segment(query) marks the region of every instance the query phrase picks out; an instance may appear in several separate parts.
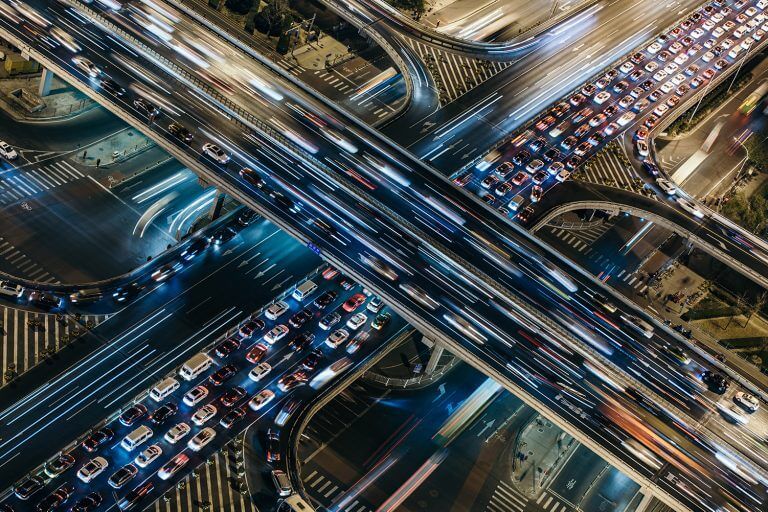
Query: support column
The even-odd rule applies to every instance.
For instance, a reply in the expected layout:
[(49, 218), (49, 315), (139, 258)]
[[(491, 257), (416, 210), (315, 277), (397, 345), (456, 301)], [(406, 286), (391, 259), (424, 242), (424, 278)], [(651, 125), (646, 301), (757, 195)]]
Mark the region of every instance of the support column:
[(225, 197), (225, 193), (217, 190), (217, 192), (209, 213), (209, 218), (211, 221), (215, 220), (220, 217), (224, 199)]
[(49, 95), (51, 88), (52, 84), (52, 80), (55, 74), (46, 68), (43, 69), (40, 82), (38, 90), (38, 96), (43, 97)]
[(438, 364), (445, 350), (445, 348), (442, 344), (434, 343), (433, 348), (432, 346), (430, 357), (425, 370), (425, 374), (428, 375), (432, 373), (436, 370)]
[(640, 492), (643, 494), (643, 497), (638, 505), (635, 509), (635, 512), (645, 512), (654, 502), (654, 495), (650, 489), (646, 487), (643, 487)]

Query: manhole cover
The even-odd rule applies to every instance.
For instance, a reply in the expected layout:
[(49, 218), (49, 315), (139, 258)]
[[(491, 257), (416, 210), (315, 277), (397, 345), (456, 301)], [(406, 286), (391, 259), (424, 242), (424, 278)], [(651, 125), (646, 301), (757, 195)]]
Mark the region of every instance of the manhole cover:
[(543, 428), (539, 428), (537, 429), (539, 433), (543, 433), (544, 431), (544, 429)]
[(438, 490), (434, 489), (431, 489), (429, 492), (430, 497), (436, 498), (440, 495), (439, 494)]

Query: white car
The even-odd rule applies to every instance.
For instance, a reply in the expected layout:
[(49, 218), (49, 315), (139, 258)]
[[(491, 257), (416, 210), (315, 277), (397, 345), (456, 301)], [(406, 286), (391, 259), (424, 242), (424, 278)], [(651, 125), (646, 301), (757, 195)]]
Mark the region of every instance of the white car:
[(145, 468), (162, 455), (163, 452), (161, 446), (154, 444), (149, 446), (138, 455), (134, 458), (134, 463), (141, 468)]
[(187, 446), (193, 451), (197, 452), (199, 451), (213, 440), (216, 436), (216, 432), (213, 428), (208, 427), (204, 428), (188, 441)]
[(189, 457), (185, 454), (179, 453), (163, 466), (157, 473), (160, 479), (167, 480), (184, 467), (189, 461)]
[(271, 365), (265, 362), (263, 362), (254, 367), (249, 373), (249, 377), (252, 381), (257, 382), (259, 381), (272, 371)]
[(286, 336), (289, 332), (289, 328), (283, 324), (279, 324), (273, 328), (264, 335), (263, 340), (269, 344), (272, 345), (278, 341)]
[(659, 52), (662, 48), (662, 45), (657, 42), (653, 42), (652, 44), (647, 47), (647, 51), (651, 54), (655, 54)]
[(628, 111), (623, 114), (617, 121), (620, 126), (625, 126), (629, 123), (635, 119), (636, 115), (634, 112)]
[(736, 403), (742, 406), (752, 413), (756, 412), (759, 408), (759, 402), (757, 398), (750, 394), (742, 392), (738, 392), (734, 395), (733, 399)]
[(657, 105), (653, 112), (656, 116), (661, 116), (669, 110), (669, 106), (664, 103), (660, 103), (662, 104)]
[(265, 312), (265, 317), (271, 320), (275, 320), (287, 311), (289, 310), (289, 305), (282, 301), (278, 301), (268, 306)]
[(198, 426), (202, 426), (203, 425), (214, 416), (216, 415), (217, 409), (214, 405), (210, 404), (206, 404), (196, 410), (191, 419), (194, 424)]
[(362, 313), (357, 313), (348, 320), (346, 324), (348, 328), (352, 330), (356, 330), (362, 326), (367, 322), (368, 318), (366, 314)]
[(716, 57), (714, 53), (710, 51), (708, 52), (707, 52), (702, 56), (702, 60), (705, 62), (709, 62), (715, 58)]
[(337, 348), (341, 344), (345, 342), (349, 336), (349, 332), (344, 329), (338, 329), (330, 334), (328, 338), (326, 339), (325, 344), (331, 348)]
[(669, 63), (665, 66), (664, 71), (669, 75), (670, 75), (676, 71), (679, 67), (676, 63), (672, 62), (670, 63)]
[(695, 39), (699, 39), (701, 37), (705, 34), (705, 31), (701, 28), (695, 28), (690, 34), (691, 37)]
[(0, 141), (0, 156), (8, 160), (13, 160), (17, 158), (18, 154), (16, 150), (11, 146), (4, 141)]
[(645, 157), (649, 155), (649, 149), (646, 142), (639, 139), (636, 143), (637, 152), (641, 157)]
[(94, 78), (98, 77), (100, 75), (101, 71), (94, 63), (87, 59), (83, 57), (77, 56), (72, 59), (73, 63), (86, 74)]
[(597, 94), (594, 98), (595, 103), (599, 104), (603, 104), (604, 102), (609, 100), (611, 98), (611, 94), (607, 91), (601, 91), (601, 92)]
[(659, 67), (659, 64), (655, 61), (649, 61), (645, 66), (645, 68), (644, 68), (647, 72), (652, 73), (656, 71)]
[(109, 466), (107, 460), (102, 457), (95, 457), (87, 462), (86, 464), (81, 467), (77, 474), (78, 478), (85, 483), (89, 483)]
[(249, 406), (253, 411), (257, 411), (265, 406), (274, 399), (275, 395), (274, 392), (268, 389), (264, 389), (254, 396), (249, 402)]
[(570, 177), (571, 173), (570, 171), (564, 169), (564, 170), (560, 171), (556, 176), (556, 180), (559, 182), (563, 182), (567, 180)]
[(666, 193), (671, 196), (677, 194), (677, 189), (675, 185), (667, 179), (663, 178), (657, 178), (656, 181), (657, 185)]
[(703, 218), (704, 214), (696, 205), (696, 204), (685, 198), (681, 197), (677, 199), (677, 201), (680, 207), (687, 212), (699, 218)]
[(660, 88), (664, 93), (668, 93), (675, 89), (675, 85), (673, 82), (669, 81), (663, 84)]
[(681, 53), (675, 57), (674, 62), (675, 63), (679, 65), (682, 65), (689, 60), (689, 57), (687, 53)]
[(662, 81), (663, 80), (668, 76), (667, 72), (663, 70), (659, 70), (653, 75), (653, 79), (658, 82)]
[(189, 425), (182, 422), (172, 427), (164, 436), (165, 440), (172, 444), (176, 443), (180, 440), (185, 437), (190, 433), (191, 429)]
[(199, 385), (189, 391), (184, 395), (183, 400), (184, 404), (191, 407), (194, 406), (207, 397), (209, 393), (208, 389), (203, 385)]
[(210, 143), (205, 143), (202, 147), (203, 153), (217, 162), (221, 164), (225, 164), (229, 162), (230, 158), (221, 148), (214, 144)]
[(620, 66), (620, 71), (624, 73), (628, 73), (634, 69), (635, 65), (630, 61), (626, 61), (628, 62), (623, 63), (621, 67)]

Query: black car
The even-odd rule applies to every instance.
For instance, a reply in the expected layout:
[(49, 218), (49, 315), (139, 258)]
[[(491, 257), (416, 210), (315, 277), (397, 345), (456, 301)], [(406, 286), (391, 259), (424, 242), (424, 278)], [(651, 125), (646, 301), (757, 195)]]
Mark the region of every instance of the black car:
[(113, 430), (106, 427), (94, 432), (83, 441), (82, 445), (85, 450), (89, 452), (94, 452), (101, 446), (107, 443), (113, 439), (115, 435)]
[(303, 332), (290, 341), (288, 346), (292, 351), (297, 352), (302, 350), (309, 346), (315, 338), (315, 334), (308, 332)]
[(40, 307), (50, 309), (59, 307), (61, 304), (61, 299), (50, 293), (38, 290), (35, 290), (30, 293), (29, 297), (29, 301), (34, 304)]
[(278, 191), (273, 191), (269, 194), (278, 206), (285, 210), (293, 211), (297, 210), (294, 201)]
[(62, 454), (55, 458), (46, 462), (44, 465), (44, 472), (48, 477), (53, 478), (62, 474), (69, 469), (75, 464), (75, 459), (72, 455), (66, 454)]
[(36, 507), (37, 512), (49, 512), (57, 509), (61, 505), (68, 500), (70, 496), (74, 493), (75, 489), (73, 485), (68, 483), (65, 483), (38, 503)]
[(150, 415), (150, 419), (153, 424), (157, 425), (161, 425), (167, 422), (169, 418), (175, 415), (178, 411), (178, 406), (173, 403), (166, 403), (157, 409)]
[(314, 301), (313, 304), (320, 309), (324, 309), (334, 301), (338, 296), (337, 292), (333, 291), (329, 291), (317, 297)]
[(249, 209), (245, 209), (241, 212), (240, 212), (237, 218), (237, 222), (242, 226), (248, 226), (252, 221), (258, 217), (258, 214), (254, 211)]
[(152, 481), (147, 481), (128, 493), (126, 495), (123, 499), (118, 502), (119, 509), (123, 511), (127, 510), (131, 510), (141, 501), (154, 489), (154, 485)]
[(97, 492), (91, 492), (86, 496), (77, 501), (71, 508), (69, 512), (90, 512), (97, 509), (103, 501), (101, 494)]
[(246, 415), (246, 411), (245, 406), (241, 406), (233, 409), (221, 418), (220, 423), (221, 426), (228, 429), (232, 427), (236, 422), (242, 419)]
[(224, 392), (220, 398), (220, 403), (226, 407), (231, 407), (244, 396), (247, 394), (244, 388), (236, 386), (231, 388)]
[(134, 100), (133, 104), (136, 109), (144, 114), (149, 117), (152, 116), (156, 116), (160, 114), (160, 109), (156, 106), (150, 102), (143, 98), (139, 98)]
[(269, 429), (266, 434), (266, 444), (265, 448), (266, 454), (266, 458), (268, 462), (275, 462), (280, 461), (280, 436), (279, 432)]
[(182, 251), (180, 255), (182, 259), (186, 261), (190, 260), (201, 253), (209, 247), (210, 243), (208, 239), (204, 237), (196, 239), (192, 242)]
[(707, 370), (702, 375), (702, 382), (707, 385), (710, 390), (718, 394), (724, 394), (728, 388), (730, 383), (724, 375)]
[(512, 157), (512, 161), (517, 165), (521, 165), (526, 162), (531, 156), (530, 152), (526, 150), (522, 150), (516, 154)]
[(234, 364), (227, 364), (209, 376), (210, 383), (214, 386), (219, 386), (226, 382), (235, 376), (240, 369)]
[(211, 239), (215, 245), (221, 245), (227, 242), (233, 238), (237, 235), (237, 231), (229, 226), (225, 226), (215, 231)]
[(120, 97), (124, 96), (126, 92), (125, 89), (113, 80), (108, 78), (103, 78), (100, 82), (101, 87), (106, 91), (116, 96)]
[(135, 405), (126, 410), (120, 415), (119, 419), (120, 423), (126, 426), (130, 426), (137, 421), (144, 417), (148, 412), (146, 407), (142, 404), (135, 404)]
[(306, 369), (310, 371), (314, 370), (317, 366), (323, 356), (322, 351), (315, 349), (307, 355), (301, 364)]
[(266, 183), (262, 177), (257, 173), (251, 169), (247, 168), (240, 169), (239, 175), (248, 183), (259, 189), (263, 189)]
[(543, 159), (548, 162), (550, 162), (554, 160), (559, 157), (560, 153), (557, 149), (553, 148), (549, 148), (543, 155)]
[(238, 332), (241, 337), (246, 338), (251, 337), (255, 333), (260, 331), (265, 328), (266, 324), (264, 321), (258, 318), (253, 318), (240, 327)]
[(145, 287), (136, 283), (132, 283), (125, 286), (117, 287), (113, 293), (113, 300), (119, 303), (127, 301), (136, 296)]
[(183, 142), (189, 144), (193, 141), (193, 135), (187, 128), (180, 124), (175, 122), (173, 122), (168, 126), (168, 130), (171, 135)]
[(295, 314), (289, 319), (289, 323), (291, 327), (298, 328), (302, 327), (306, 322), (312, 318), (313, 314), (312, 310), (308, 308), (305, 308)]
[(231, 337), (225, 340), (215, 347), (214, 351), (217, 356), (222, 358), (226, 357), (234, 351), (240, 348), (241, 343), (237, 338)]
[(44, 482), (41, 478), (33, 476), (14, 486), (14, 493), (20, 500), (27, 500), (35, 493), (42, 489), (44, 485)]
[(112, 474), (108, 480), (109, 485), (118, 489), (123, 487), (137, 475), (138, 469), (132, 464), (127, 464), (119, 469), (113, 474)]

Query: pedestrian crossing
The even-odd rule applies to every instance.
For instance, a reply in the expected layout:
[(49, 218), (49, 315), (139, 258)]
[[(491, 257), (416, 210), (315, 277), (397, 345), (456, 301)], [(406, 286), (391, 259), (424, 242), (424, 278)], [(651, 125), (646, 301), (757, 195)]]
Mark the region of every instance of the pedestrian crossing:
[(40, 193), (86, 177), (83, 173), (66, 160), (59, 160), (46, 165), (30, 166), (25, 166), (0, 174), (0, 205), (11, 204)]
[(431, 73), (440, 94), (440, 101), (442, 105), (449, 103), (492, 77), (513, 64), (513, 62), (501, 62), (486, 60), (481, 60), (456, 54), (424, 44), (417, 40), (409, 38), (408, 42), (426, 64)]
[(548, 490), (544, 490), (535, 502), (538, 506), (537, 510), (540, 510), (546, 512), (566, 512), (573, 510), (569, 505), (565, 504), (562, 498)]
[(3, 237), (0, 237), (0, 257), (6, 261), (7, 265), (0, 264), (0, 268), (17, 277), (43, 283), (48, 283), (59, 284), (60, 281), (38, 263)]
[(590, 254), (594, 250), (593, 245), (614, 225), (609, 222), (603, 222), (598, 225), (585, 229), (565, 229), (553, 226), (546, 226), (550, 233), (567, 244), (580, 253)]
[[(334, 504), (334, 498), (341, 496), (346, 490), (341, 483), (332, 478), (313, 470), (309, 474), (302, 478), (305, 490), (313, 499), (329, 508)], [(347, 503), (343, 503), (341, 507), (337, 506), (331, 507), (335, 510), (343, 512), (372, 512), (373, 510), (370, 506), (361, 503), (358, 498)]]
[[(334, 69), (328, 70), (315, 70), (314, 75), (321, 80), (328, 86), (332, 87), (344, 97), (350, 97), (356, 94), (360, 86), (364, 84), (367, 79), (373, 78), (375, 69), (372, 68), (367, 71), (355, 76), (355, 80)], [(366, 94), (360, 97), (356, 104), (360, 107), (371, 112), (378, 119), (385, 117), (395, 111), (394, 107), (387, 103), (377, 100), (374, 95)]]
[(212, 455), (208, 461), (157, 500), (148, 510), (153, 510), (157, 512), (223, 512), (259, 512), (247, 493), (240, 493), (238, 487), (240, 481), (245, 481), (238, 478), (235, 457), (230, 451), (225, 449)]
[[(104, 322), (110, 315), (83, 315), (78, 322), (70, 315), (65, 316), (61, 321), (56, 321), (56, 315), (25, 310), (9, 306), (2, 306), (0, 310), (0, 335), (2, 339), (0, 359), (2, 363), (2, 378), (8, 370), (17, 374), (23, 373), (45, 358), (45, 351), (57, 351), (64, 345), (67, 338), (73, 338), (76, 330), (82, 331), (85, 325), (89, 323), (94, 326)], [(30, 321), (40, 321), (40, 326), (34, 328), (30, 326)], [(3, 378), (0, 382), (4, 382), (9, 379)]]
[(519, 490), (503, 481), (499, 481), (497, 486), (486, 507), (486, 512), (520, 512), (524, 511), (529, 500), (529, 498), (519, 491)]
[(635, 179), (640, 178), (632, 166), (622, 161), (616, 153), (604, 150), (595, 155), (582, 169), (584, 180), (592, 183), (601, 184), (622, 188), (629, 188)]

